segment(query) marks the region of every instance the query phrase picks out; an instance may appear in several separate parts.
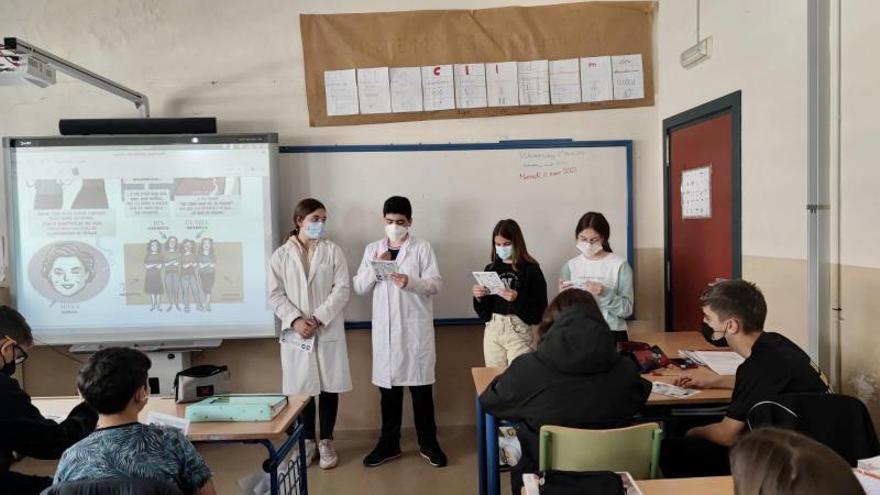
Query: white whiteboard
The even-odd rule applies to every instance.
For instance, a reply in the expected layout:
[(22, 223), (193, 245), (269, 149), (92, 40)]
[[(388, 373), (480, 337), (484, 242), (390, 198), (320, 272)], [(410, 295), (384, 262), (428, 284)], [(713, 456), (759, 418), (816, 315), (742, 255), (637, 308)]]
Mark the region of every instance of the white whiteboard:
[[(499, 219), (514, 218), (521, 226), (530, 252), (540, 263), (548, 284), (549, 297), (556, 295), (561, 265), (576, 254), (574, 229), (580, 216), (588, 211), (604, 212), (611, 226), (611, 247), (632, 264), (631, 141), (593, 142), (555, 141), (457, 145), (282, 147), (280, 158), (280, 204), (281, 232), (289, 232), (295, 203), (308, 196), (321, 200), (328, 208), (327, 236), (340, 245), (345, 253), (353, 276), (362, 258), (365, 244), (383, 238), (382, 203), (392, 195), (408, 196), (413, 206), (413, 235), (428, 240), (436, 252), (444, 287), (433, 303), (437, 324), (456, 323), (474, 319), (470, 289), (474, 282), (470, 272), (482, 270), (490, 260), (492, 230)], [(345, 311), (346, 322), (354, 324), (371, 320), (371, 296), (353, 296)]]

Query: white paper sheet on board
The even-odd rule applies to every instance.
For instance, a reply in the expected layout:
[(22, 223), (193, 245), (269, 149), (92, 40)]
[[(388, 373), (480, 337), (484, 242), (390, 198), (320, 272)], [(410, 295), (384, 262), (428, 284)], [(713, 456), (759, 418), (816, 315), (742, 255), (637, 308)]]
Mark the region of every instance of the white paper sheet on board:
[(641, 54), (612, 56), (612, 65), (614, 96), (614, 100), (640, 99), (644, 97), (644, 82), (642, 60)]
[(425, 66), (421, 68), (422, 76), (423, 98), (423, 106), (425, 111), (430, 111), (450, 109), (455, 109), (453, 68), (452, 65), (438, 65), (434, 66)]
[(702, 167), (685, 170), (681, 172), (681, 184), (680, 188), (681, 192), (682, 219), (704, 219), (712, 217), (711, 200), (711, 165)]
[(613, 88), (611, 62), (611, 56), (600, 56), (598, 57), (585, 57), (580, 59), (582, 93), (581, 97), (583, 102), (593, 102), (613, 100)]
[(555, 60), (549, 62), (549, 79), (551, 104), (565, 104), (580, 103), (581, 99), (581, 89), (579, 65), (579, 61), (576, 57), (571, 59)]
[(455, 64), (454, 69), (455, 101), (457, 108), (482, 108), (487, 106), (487, 91), (485, 69), (485, 65), (481, 63), (472, 63), (470, 64)]
[(355, 69), (347, 69), (343, 70), (337, 70), (325, 71), (324, 76), (326, 104), (327, 116), (349, 115), (358, 114), (358, 95), (356, 75)]
[(549, 78), (549, 60), (535, 60), (537, 61), (517, 62), (517, 71), (519, 91), (519, 101), (520, 105), (545, 105), (550, 103)]
[(357, 81), (359, 100), (359, 108), (361, 114), (368, 114), (391, 113), (391, 107), (389, 72), (388, 67), (381, 67), (377, 68), (371, 68), (357, 69)]
[(486, 78), (488, 107), (498, 107), (517, 106), (519, 103), (519, 94), (516, 62), (502, 62), (486, 64)]
[(419, 67), (400, 67), (398, 68), (390, 68), (389, 73), (391, 92), (391, 104), (392, 112), (398, 113), (403, 112), (418, 112), (423, 110), (423, 103), (421, 72)]

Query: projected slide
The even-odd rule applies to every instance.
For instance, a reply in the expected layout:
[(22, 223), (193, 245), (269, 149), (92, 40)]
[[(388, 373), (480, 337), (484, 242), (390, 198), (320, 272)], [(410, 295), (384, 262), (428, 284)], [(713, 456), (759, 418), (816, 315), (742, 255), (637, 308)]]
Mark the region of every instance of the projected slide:
[(275, 321), (267, 304), (266, 261), (273, 247), (270, 169), (274, 162), (269, 144), (251, 144), (51, 146), (15, 149), (16, 278), (15, 283), (16, 303), (42, 341), (56, 343), (134, 341), (272, 335)]

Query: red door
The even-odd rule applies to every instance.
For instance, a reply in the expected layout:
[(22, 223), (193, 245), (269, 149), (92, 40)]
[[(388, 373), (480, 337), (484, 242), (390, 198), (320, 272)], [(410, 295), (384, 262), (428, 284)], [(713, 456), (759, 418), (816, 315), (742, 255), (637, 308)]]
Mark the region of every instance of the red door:
[(683, 114), (676, 124), (674, 117), (664, 122), (667, 151), (666, 237), (667, 277), (667, 330), (690, 331), (699, 329), (702, 317), (699, 296), (709, 283), (719, 278), (736, 278), (741, 276), (739, 185), (739, 117), (738, 112), (739, 94), (736, 92), (736, 107), (712, 108), (713, 102)]

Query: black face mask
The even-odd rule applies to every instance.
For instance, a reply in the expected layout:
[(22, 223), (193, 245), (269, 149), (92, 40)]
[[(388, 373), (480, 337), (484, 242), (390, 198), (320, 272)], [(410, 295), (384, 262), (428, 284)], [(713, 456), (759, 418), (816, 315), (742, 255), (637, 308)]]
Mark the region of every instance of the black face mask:
[(707, 342), (717, 347), (729, 347), (725, 337), (721, 337), (721, 338), (713, 341), (713, 336), (715, 332), (707, 323), (703, 322), (702, 324), (701, 331), (704, 338)]
[(5, 358), (3, 358), (4, 362), (4, 367), (0, 368), (0, 372), (11, 376), (15, 373), (16, 369), (16, 365), (14, 360), (9, 362), (6, 362)]

